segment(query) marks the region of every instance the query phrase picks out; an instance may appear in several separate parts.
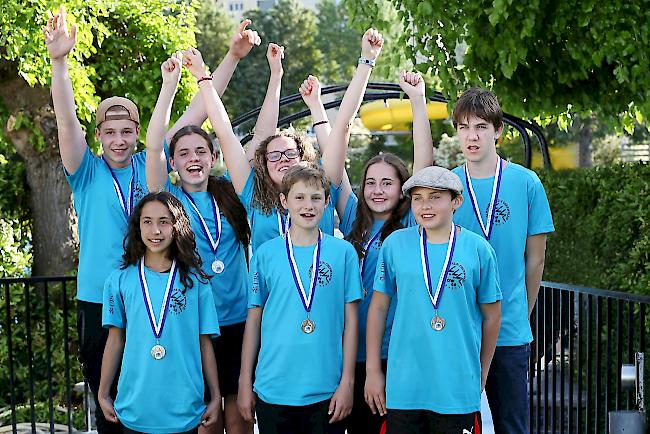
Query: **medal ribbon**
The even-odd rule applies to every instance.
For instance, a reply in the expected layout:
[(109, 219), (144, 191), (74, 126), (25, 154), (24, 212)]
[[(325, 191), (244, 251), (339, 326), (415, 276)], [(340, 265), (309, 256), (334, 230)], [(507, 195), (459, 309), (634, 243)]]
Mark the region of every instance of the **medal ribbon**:
[(489, 241), (493, 227), (495, 215), (494, 212), (498, 198), (502, 174), (502, 160), (499, 156), (497, 163), (497, 166), (495, 170), (495, 174), (492, 194), (488, 208), (487, 221), (487, 225), (483, 221), (482, 216), (474, 190), (468, 168), (466, 163), (464, 167), (468, 192), (475, 215), (480, 225), (486, 239)]
[(312, 274), (310, 284), (310, 290), (309, 295), (307, 295), (300, 277), (293, 253), (292, 244), (289, 231), (287, 231), (285, 241), (286, 249), (294, 282), (297, 289), (303, 305), (306, 312), (310, 312), (312, 305), (318, 277), (322, 234), (319, 229), (318, 240), (313, 256), (312, 265)]
[(131, 169), (132, 173), (130, 182), (129, 183), (129, 196), (127, 201), (122, 191), (118, 181), (113, 170), (105, 159), (102, 156), (102, 159), (105, 163), (110, 172), (113, 179), (114, 187), (116, 193), (122, 209), (127, 220), (129, 216), (133, 209), (134, 195), (133, 183), (135, 176), (135, 171), (133, 165), (133, 157), (131, 157)]
[(291, 225), (291, 220), (290, 216), (287, 216), (286, 221), (284, 218), (282, 214), (279, 210), (276, 209), (276, 212), (278, 220), (278, 226), (279, 234), (284, 238), (286, 238), (290, 227)]
[(382, 232), (382, 228), (380, 228), (372, 237), (368, 242), (363, 245), (363, 256), (360, 261), (360, 273), (362, 277), (364, 268), (365, 260), (367, 253), (370, 247), (379, 236)]
[(200, 221), (202, 232), (209, 242), (211, 250), (215, 256), (220, 240), (222, 225), (220, 215), (220, 210), (214, 197), (210, 195), (213, 214), (216, 224), (216, 236), (213, 238), (206, 221), (199, 210), (193, 198), (188, 193), (183, 190), (184, 193), (189, 200)]
[(153, 332), (156, 339), (159, 339), (162, 333), (167, 314), (170, 297), (169, 297), (177, 271), (175, 259), (173, 260), (170, 271), (159, 316), (160, 321), (156, 322), (155, 316), (152, 305), (148, 286), (146, 280), (144, 267), (144, 259), (140, 259), (139, 274), (142, 292), (150, 323)]
[(427, 237), (425, 228), (421, 228), (420, 238), (421, 242), (420, 244), (422, 267), (424, 276), (424, 280), (432, 303), (435, 309), (438, 309), (444, 288), (446, 280), (451, 264), (455, 248), (456, 236), (456, 226), (452, 223), (450, 236), (444, 264), (435, 289), (435, 294), (433, 291), (433, 287), (431, 279), (427, 247)]

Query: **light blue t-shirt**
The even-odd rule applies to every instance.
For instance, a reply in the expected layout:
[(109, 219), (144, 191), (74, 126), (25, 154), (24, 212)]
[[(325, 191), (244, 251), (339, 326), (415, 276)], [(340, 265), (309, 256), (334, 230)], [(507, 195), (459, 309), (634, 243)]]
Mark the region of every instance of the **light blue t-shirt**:
[[(280, 235), (277, 210), (275, 209), (268, 215), (263, 213), (260, 209), (256, 208), (253, 202), (254, 186), (254, 170), (251, 169), (244, 188), (239, 197), (246, 209), (251, 228), (251, 240), (252, 252), (255, 253), (258, 247), (265, 242)], [(340, 188), (332, 184), (330, 188), (330, 201), (324, 213), (319, 225), (320, 229), (326, 234), (333, 235), (335, 223), (334, 216), (335, 205), (338, 199)], [(281, 217), (284, 221), (288, 215), (285, 210), (281, 210)]]
[[(379, 235), (368, 248), (363, 264), (362, 275), (363, 288), (365, 288), (362, 299), (359, 305), (359, 333), (357, 359), (358, 363), (366, 360), (366, 334), (368, 310), (372, 296), (372, 292), (378, 256), (382, 243)], [(356, 218), (358, 203), (358, 197), (353, 193), (351, 193), (346, 203), (344, 214), (341, 218), (339, 230), (347, 237), (351, 231)], [(396, 296), (391, 301), (386, 322), (386, 327), (382, 343), (381, 354), (382, 360), (387, 358), (392, 325), (396, 306)], [(401, 221), (403, 227), (409, 227), (417, 224), (410, 208)], [(371, 235), (366, 242), (379, 232), (383, 226), (384, 222), (380, 220), (374, 220), (371, 231)]]
[[(532, 334), (528, 314), (528, 304), (526, 286), (525, 252), (527, 237), (534, 235), (554, 232), (554, 227), (547, 197), (540, 179), (534, 172), (514, 163), (508, 162), (502, 172), (499, 195), (495, 210), (494, 224), (489, 241), (497, 255), (501, 286), (504, 296), (502, 304), (502, 321), (497, 346), (517, 346), (532, 342)], [(481, 227), (475, 215), (468, 192), (464, 170), (464, 165), (453, 170), (461, 179), (464, 189), (462, 206), (455, 212), (454, 222), (484, 237)], [(492, 193), (494, 177), (471, 180), (484, 221), (487, 221), (487, 213)]]
[[(77, 280), (77, 299), (88, 302), (102, 303), (102, 293), (105, 281), (109, 274), (119, 266), (123, 252), (123, 241), (127, 225), (127, 220), (115, 190), (111, 172), (105, 161), (95, 155), (87, 148), (79, 168), (72, 174), (65, 173), (72, 190), (75, 210), (78, 217), (78, 229), (80, 250)], [(145, 173), (146, 152), (140, 152), (133, 155), (132, 164), (125, 168), (113, 170), (124, 196), (128, 202), (129, 183), (134, 169), (133, 194), (134, 207), (148, 192)]]
[[(263, 307), (261, 330), (261, 344), (255, 378), (254, 389), (262, 400), (270, 404), (300, 406), (309, 405), (331, 398), (340, 383), (343, 365), (343, 339), (345, 312), (345, 304), (359, 300), (361, 296), (361, 282), (357, 256), (352, 244), (324, 233), (321, 243), (318, 283), (315, 288), (310, 316), (315, 325), (314, 333), (307, 335), (301, 329), (301, 323), (306, 319), (307, 315), (293, 279), (284, 239), (277, 237), (263, 244), (254, 255), (251, 265), (249, 284), (249, 307)], [(294, 246), (293, 250), (300, 277), (308, 293), (315, 245), (309, 246)]]
[[(204, 385), (199, 335), (219, 335), (218, 319), (210, 286), (200, 282), (192, 275), (193, 287), (186, 290), (181, 284), (180, 275), (176, 276), (170, 295), (168, 310), (159, 343), (166, 349), (166, 355), (160, 360), (154, 360), (150, 352), (156, 341), (149, 320), (139, 277), (138, 265), (134, 265), (122, 270), (116, 270), (108, 277), (104, 290), (103, 315), (103, 327), (126, 328), (126, 338), (114, 408), (121, 423), (132, 430), (150, 433), (170, 433), (187, 431), (198, 426), (205, 410), (204, 397)], [(158, 273), (145, 267), (145, 274), (156, 321), (160, 321), (160, 312), (169, 273)]]
[[(203, 231), (199, 218), (191, 202), (181, 188), (173, 185), (168, 180), (166, 189), (179, 199), (187, 212), (196, 239), (198, 252), (203, 262), (202, 269), (209, 277), (221, 327), (243, 322), (247, 319), (247, 266), (244, 248), (236, 237), (236, 233), (221, 209), (220, 208), (221, 224), (221, 236), (216, 255), (212, 252), (210, 243)], [(216, 233), (216, 225), (212, 205), (212, 198), (210, 192), (189, 193), (208, 226), (211, 235), (214, 239)], [(225, 267), (221, 274), (216, 274), (211, 267), (216, 257), (223, 262)]]
[[(465, 414), (480, 410), (481, 392), (481, 373), (480, 356), (483, 319), (479, 304), (496, 302), (501, 299), (495, 253), (486, 241), (472, 232), (462, 228), (458, 234), (451, 265), (438, 307), (438, 315), (447, 322), (440, 332), (432, 329), (431, 321), (435, 313), (424, 279), (420, 250), (419, 228), (415, 226), (392, 233), (383, 243), (377, 268), (374, 289), (391, 297), (399, 295), (393, 326), (389, 352), (386, 385), (387, 408), (405, 410), (428, 410), (443, 414)], [(431, 280), (436, 286), (444, 263), (448, 243), (438, 244), (427, 243)]]

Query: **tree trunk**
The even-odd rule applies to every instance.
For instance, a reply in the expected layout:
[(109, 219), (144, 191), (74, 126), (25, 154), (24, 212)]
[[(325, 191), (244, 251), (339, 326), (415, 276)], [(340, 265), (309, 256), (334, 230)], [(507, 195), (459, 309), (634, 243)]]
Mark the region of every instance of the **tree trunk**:
[(71, 191), (65, 178), (61, 159), (59, 154), (56, 121), (53, 110), (48, 104), (38, 109), (35, 115), (25, 112), (45, 138), (46, 143), (44, 151), (36, 150), (30, 138), (30, 131), (26, 128), (15, 129), (15, 115), (10, 116), (6, 126), (7, 133), (18, 153), (25, 162), (27, 182), (30, 189), (30, 202), (32, 222), (33, 265), (31, 276), (43, 276), (62, 275), (75, 270), (77, 262), (78, 238), (76, 228), (77, 222), (72, 203)]
[(582, 119), (582, 125), (579, 134), (579, 167), (593, 167), (592, 148), (592, 140), (593, 136), (592, 125), (592, 117), (587, 117)]

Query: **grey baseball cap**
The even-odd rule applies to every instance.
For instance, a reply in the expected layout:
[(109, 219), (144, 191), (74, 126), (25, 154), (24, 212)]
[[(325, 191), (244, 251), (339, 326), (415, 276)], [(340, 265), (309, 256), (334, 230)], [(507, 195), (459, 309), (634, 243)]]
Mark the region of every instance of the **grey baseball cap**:
[(410, 195), (410, 191), (415, 187), (422, 187), (440, 190), (450, 190), (455, 192), (460, 195), (463, 193), (463, 187), (460, 178), (453, 172), (445, 168), (437, 166), (430, 166), (419, 170), (415, 173), (403, 184), (402, 189), (403, 194)]

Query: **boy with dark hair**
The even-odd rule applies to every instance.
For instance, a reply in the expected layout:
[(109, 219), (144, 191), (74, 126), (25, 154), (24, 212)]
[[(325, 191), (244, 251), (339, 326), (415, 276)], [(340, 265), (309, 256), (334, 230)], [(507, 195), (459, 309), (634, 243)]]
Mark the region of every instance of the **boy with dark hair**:
[(535, 173), (517, 164), (501, 159), (497, 153), (496, 143), (503, 131), (503, 113), (494, 93), (473, 87), (462, 94), (453, 110), (453, 123), (457, 130), (466, 164), (453, 170), (466, 186), (464, 205), (455, 213), (454, 221), (488, 240), (496, 252), (503, 298), (502, 323), (495, 353), (487, 381), (486, 390), (496, 432), (512, 434), (527, 433), (529, 429), (527, 382), (528, 364), (532, 337), (529, 318), (537, 296), (543, 271), (547, 234), (555, 231), (548, 201), (541, 182)]
[[(244, 339), (238, 403), (243, 417), (251, 421), (257, 411), (260, 433), (304, 434), (317, 433), (343, 434), (345, 430), (342, 420), (350, 413), (352, 406), (357, 337), (357, 302), (361, 296), (361, 280), (356, 252), (349, 242), (322, 233), (318, 226), (329, 200), (329, 182), (322, 168), (312, 163), (300, 162), (289, 168), (283, 179), (280, 197), (292, 220), (286, 238), (279, 236), (263, 243), (253, 257), (250, 273), (249, 310)], [(255, 381), (253, 385), (253, 372), (256, 358)]]
[[(418, 225), (394, 232), (385, 239), (380, 252), (367, 325), (367, 376), (365, 388), (365, 398), (373, 413), (387, 414), (387, 433), (404, 434), (432, 433), (439, 434), (480, 433), (480, 397), (494, 351), (500, 323), (500, 292), (495, 253), (486, 241), (472, 232), (453, 224), (453, 213), (463, 202), (461, 180), (448, 169), (432, 166), (418, 171), (402, 185), (403, 194), (411, 197), (411, 207)], [(389, 306), (393, 297), (397, 298), (388, 357), (387, 377), (382, 373), (380, 351)]]

